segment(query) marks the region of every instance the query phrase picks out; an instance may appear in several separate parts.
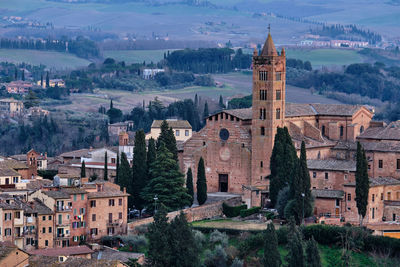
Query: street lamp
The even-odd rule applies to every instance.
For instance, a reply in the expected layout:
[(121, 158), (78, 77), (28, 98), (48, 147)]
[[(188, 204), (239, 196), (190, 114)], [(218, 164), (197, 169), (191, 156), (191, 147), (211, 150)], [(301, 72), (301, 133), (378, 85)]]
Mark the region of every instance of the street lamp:
[(305, 194), (303, 193), (301, 193), (302, 199), (302, 224), (304, 224), (304, 202)]
[(155, 202), (154, 208), (154, 212), (155, 214), (157, 210), (156, 207), (156, 203), (158, 199), (158, 197), (156, 194), (154, 198), (153, 198)]

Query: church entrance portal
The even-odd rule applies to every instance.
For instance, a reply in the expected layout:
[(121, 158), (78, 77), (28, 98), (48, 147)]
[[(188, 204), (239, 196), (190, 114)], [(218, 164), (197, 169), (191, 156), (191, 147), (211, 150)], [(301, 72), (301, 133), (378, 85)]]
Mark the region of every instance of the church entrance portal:
[(219, 192), (228, 192), (228, 174), (219, 174)]

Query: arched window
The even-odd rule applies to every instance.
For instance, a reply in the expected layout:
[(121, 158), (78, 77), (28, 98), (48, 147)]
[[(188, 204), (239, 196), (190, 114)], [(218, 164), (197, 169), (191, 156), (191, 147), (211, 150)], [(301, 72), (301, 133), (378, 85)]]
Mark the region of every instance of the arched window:
[(364, 129), (364, 126), (361, 126), (360, 129), (360, 134), (363, 133)]

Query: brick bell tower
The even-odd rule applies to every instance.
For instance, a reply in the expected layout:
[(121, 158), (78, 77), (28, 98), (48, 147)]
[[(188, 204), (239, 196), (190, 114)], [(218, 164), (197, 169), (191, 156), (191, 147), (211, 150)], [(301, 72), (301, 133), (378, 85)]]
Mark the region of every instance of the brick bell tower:
[(255, 50), (253, 54), (253, 69), (252, 130), (252, 170), (251, 185), (261, 189), (268, 185), (266, 178), (270, 173), (270, 159), (272, 152), (277, 127), (283, 127), (285, 118), (285, 86), (286, 64), (285, 50), (283, 48), (280, 54), (277, 52), (270, 33), (269, 33), (262, 50), (260, 54)]

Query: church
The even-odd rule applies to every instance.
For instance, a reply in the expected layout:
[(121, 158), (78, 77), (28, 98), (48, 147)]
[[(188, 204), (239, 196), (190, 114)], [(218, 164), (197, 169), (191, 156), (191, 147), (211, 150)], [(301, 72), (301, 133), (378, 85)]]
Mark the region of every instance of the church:
[[(196, 184), (197, 163), (202, 156), (205, 162), (208, 192), (227, 192), (241, 194), (243, 201), (249, 206), (265, 206), (269, 197), (269, 189), (270, 159), (273, 147), (275, 135), (278, 127), (287, 127), (297, 150), (299, 151), (301, 142), (305, 140), (308, 158), (317, 169), (328, 164), (341, 166), (341, 162), (347, 162), (348, 174), (353, 171), (354, 153), (345, 153), (344, 158), (338, 158), (341, 154), (334, 149), (341, 145), (349, 143), (354, 144), (358, 137), (371, 127), (384, 127), (381, 122), (372, 121), (373, 110), (365, 106), (359, 105), (313, 104), (304, 104), (286, 103), (285, 99), (286, 91), (286, 57), (284, 48), (278, 52), (269, 33), (261, 52), (254, 50), (252, 61), (253, 70), (252, 101), (252, 108), (224, 110), (209, 116), (203, 129), (193, 134), (191, 138), (184, 143), (180, 155), (180, 162), (182, 170), (185, 174), (189, 166), (194, 172), (194, 184)], [(332, 191), (340, 189), (329, 186), (318, 188), (316, 182), (312, 181), (313, 189), (321, 195), (331, 195)], [(337, 198), (343, 199), (343, 189)], [(325, 173), (335, 171), (327, 169)], [(344, 186), (340, 181), (339, 186)], [(326, 180), (329, 174), (325, 174)]]

